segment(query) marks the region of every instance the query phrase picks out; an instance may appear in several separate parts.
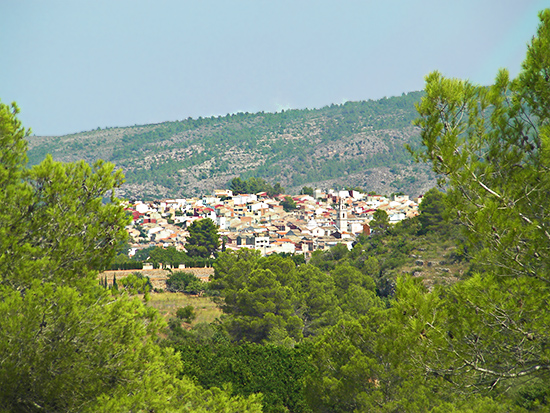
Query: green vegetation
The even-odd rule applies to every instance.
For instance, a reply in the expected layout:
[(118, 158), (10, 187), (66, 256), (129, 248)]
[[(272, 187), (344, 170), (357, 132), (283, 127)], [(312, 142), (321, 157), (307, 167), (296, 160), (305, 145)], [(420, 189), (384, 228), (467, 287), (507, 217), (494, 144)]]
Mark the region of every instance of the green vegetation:
[(308, 195), (313, 197), (314, 193), (314, 189), (311, 187), (305, 186), (301, 189), (300, 194), (304, 195)]
[[(511, 81), (503, 70), (492, 87), (479, 87), (433, 73), (427, 77), (426, 94), (418, 106), (422, 143), (416, 158), (430, 161), (446, 191), (428, 191), (418, 217), (391, 226), (382, 212), (376, 215), (371, 236), (360, 236), (350, 251), (344, 244), (313, 253), (309, 263), (284, 255), (261, 257), (257, 251), (219, 252), (209, 288), (224, 314), (208, 308), (208, 318), (201, 319), (206, 300), (176, 293), (155, 295), (147, 305), (134, 295), (147, 289), (147, 280), (136, 276), (121, 282), (117, 293), (97, 283), (97, 271), (108, 267), (125, 237), (126, 216), (116, 197), (102, 202), (103, 195), (121, 183), (122, 176), (108, 164), (58, 164), (50, 158), (32, 169), (25, 168), (25, 133), (15, 116), (17, 110), (0, 104), (0, 144), (7, 149), (0, 152), (0, 336), (0, 411), (78, 411), (397, 412), (542, 412), (550, 410), (550, 339), (549, 289), (550, 232), (547, 199), (550, 188), (550, 10), (545, 10), (519, 77)], [(174, 273), (170, 285), (183, 291), (196, 282), (189, 275)], [(155, 307), (169, 320), (167, 329)]]
[(193, 273), (191, 273), (180, 271), (175, 271), (169, 275), (166, 284), (167, 290), (171, 292), (179, 292), (191, 294), (197, 294), (204, 290), (205, 287), (201, 280), (196, 277)]
[(302, 380), (312, 370), (309, 359), (311, 352), (311, 345), (302, 345), (291, 348), (275, 345), (261, 345), (254, 343), (243, 343), (237, 346), (231, 344), (223, 334), (215, 330), (210, 337), (196, 341), (197, 334), (193, 331), (185, 342), (175, 346), (180, 354), (187, 374), (196, 378), (205, 387), (217, 386), (221, 383), (231, 383), (233, 391), (237, 394), (249, 396), (259, 392), (263, 393), (263, 412), (268, 413), (285, 412), (290, 411), (298, 413), (312, 412), (307, 405)]
[[(550, 9), (541, 14), (542, 23), (519, 77), (511, 82), (502, 71), (493, 86), (485, 89), (462, 81), (447, 79), (436, 73), (427, 77), (426, 95), (418, 107), (424, 149), (415, 152), (420, 159), (430, 160), (446, 191), (428, 191), (419, 217), (390, 227), (383, 213), (376, 216), (371, 237), (361, 237), (350, 252), (342, 245), (314, 254), (309, 264), (297, 264), (289, 257), (260, 257), (255, 252), (223, 253), (217, 259), (212, 287), (220, 292), (225, 316), (215, 325), (195, 327), (180, 338), (182, 357), (189, 367), (215, 365), (215, 375), (196, 370), (191, 374), (204, 385), (220, 385), (220, 380), (235, 383), (237, 394), (248, 394), (247, 383), (262, 383), (266, 411), (350, 412), (354, 411), (459, 412), (503, 412), (548, 411), (548, 350), (550, 319), (547, 308), (550, 232), (546, 198), (549, 191), (550, 99)], [(293, 399), (287, 397), (277, 373), (283, 369), (272, 355), (275, 364), (247, 362), (245, 357), (274, 349), (287, 352), (292, 365), (283, 368), (294, 373), (299, 386), (292, 391)], [(303, 359), (291, 357), (306, 348), (307, 368), (299, 370)], [(449, 267), (437, 274), (427, 275), (442, 264), (452, 268), (454, 279), (449, 279)], [(261, 382), (262, 366), (269, 365), (269, 384)], [(234, 371), (237, 360), (245, 367)], [(193, 350), (193, 343), (201, 343), (199, 351)], [(271, 398), (270, 389), (276, 389), (276, 397)], [(406, 268), (414, 277), (403, 275)]]
[[(284, 192), (282, 186), (288, 188), (289, 193), (297, 193), (305, 185), (320, 184), (329, 180), (336, 180), (335, 185), (364, 188), (384, 193), (401, 191), (420, 193), (434, 184), (428, 168), (413, 169), (412, 158), (403, 145), (408, 143), (416, 147), (419, 142), (418, 130), (410, 125), (416, 115), (414, 104), (420, 101), (422, 92), (414, 92), (397, 97), (386, 98), (375, 101), (353, 102), (316, 109), (290, 110), (279, 113), (242, 113), (219, 117), (193, 119), (150, 125), (95, 131), (61, 137), (37, 137), (30, 140), (30, 157), (32, 163), (38, 163), (49, 152), (58, 160), (86, 159), (92, 163), (97, 157), (113, 162), (124, 171), (128, 184), (132, 184), (132, 192), (124, 192), (129, 197), (154, 198), (197, 194), (228, 186), (236, 192), (256, 193), (263, 191), (273, 194)], [(382, 172), (391, 175), (386, 184), (381, 184), (378, 179), (367, 178), (369, 173)]]
[(147, 295), (153, 288), (149, 278), (139, 273), (132, 273), (127, 276), (121, 279), (120, 283), (122, 287), (127, 291), (129, 295), (142, 294)]
[(284, 200), (281, 202), (282, 208), (283, 206), (284, 211), (289, 212), (294, 210), (298, 207), (297, 206), (294, 200), (289, 196), (285, 196)]
[(196, 313), (193, 306), (189, 305), (187, 306), (178, 308), (176, 311), (176, 317), (181, 320), (185, 322), (190, 323), (196, 318)]
[(157, 310), (164, 319), (169, 320), (175, 317), (178, 309), (182, 307), (192, 306), (197, 316), (193, 321), (193, 324), (202, 323), (208, 324), (214, 322), (222, 313), (218, 306), (208, 297), (191, 295), (183, 293), (172, 293), (163, 292), (159, 293), (151, 294), (150, 299), (147, 303), (147, 305)]
[(91, 167), (83, 162), (72, 164), (56, 163), (50, 158), (30, 169), (26, 167), (26, 138), (28, 134), (17, 119), (17, 107), (0, 104), (0, 201), (3, 207), (0, 212), (0, 385), (0, 411), (50, 411), (79, 412), (118, 411), (261, 411), (259, 397), (231, 398), (227, 392), (217, 389), (204, 390), (185, 377), (179, 376), (182, 363), (172, 349), (158, 347), (157, 339), (165, 324), (157, 313), (136, 297), (132, 298), (125, 293), (113, 295), (97, 284), (97, 271), (107, 268), (117, 250), (113, 247), (125, 242), (127, 218), (123, 208), (114, 196), (104, 199), (105, 194), (120, 186), (123, 174), (114, 171), (114, 165), (98, 162)]
[(437, 350), (438, 357), (425, 365), (448, 376), (456, 386), (496, 392), (503, 391), (508, 386), (520, 386), (532, 379), (545, 380), (550, 369), (548, 347), (550, 319), (546, 304), (548, 297), (548, 270), (550, 262), (550, 223), (546, 201), (550, 188), (550, 78), (547, 71), (550, 66), (550, 9), (540, 13), (542, 23), (527, 52), (527, 57), (517, 78), (510, 80), (505, 69), (499, 72), (493, 86), (486, 88), (473, 85), (466, 81), (445, 78), (436, 72), (427, 77), (426, 96), (418, 107), (420, 116), (417, 123), (422, 129), (422, 138), (425, 151), (418, 154), (420, 158), (429, 160), (448, 188), (448, 203), (465, 229), (467, 251), (477, 265), (476, 270), (471, 278), (455, 286), (438, 305), (441, 314), (427, 326), (426, 350), (432, 354)]
[(419, 219), (421, 228), (420, 230), (420, 234), (425, 234), (436, 231), (442, 230), (446, 223), (445, 195), (440, 191), (435, 188), (432, 188), (423, 196), (421, 204), (419, 206), (419, 210), (420, 214)]
[(273, 187), (271, 185), (261, 178), (256, 178), (252, 177), (247, 180), (243, 180), (237, 177), (238, 178), (233, 178), (230, 182), (229, 187), (233, 192), (233, 194), (254, 194), (262, 192), (266, 192), (268, 196), (273, 197), (280, 194), (284, 192), (284, 188), (277, 182)]
[(199, 257), (205, 259), (207, 259), (211, 257), (213, 253), (217, 251), (220, 245), (218, 232), (217, 231), (217, 227), (213, 221), (209, 218), (197, 220), (192, 222), (188, 229), (189, 233), (185, 246), (187, 253), (190, 257)]
[(386, 211), (381, 209), (377, 209), (373, 215), (373, 219), (370, 223), (371, 232), (374, 234), (385, 233), (389, 229), (390, 225), (389, 221), (389, 217)]

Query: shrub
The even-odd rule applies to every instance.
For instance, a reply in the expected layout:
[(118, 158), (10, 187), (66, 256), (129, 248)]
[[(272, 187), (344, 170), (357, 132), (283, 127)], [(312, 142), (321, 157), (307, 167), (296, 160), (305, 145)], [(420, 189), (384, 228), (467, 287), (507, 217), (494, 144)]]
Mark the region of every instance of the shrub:
[(201, 280), (197, 278), (194, 274), (187, 272), (177, 271), (170, 274), (166, 282), (167, 290), (171, 292), (182, 292), (192, 294), (196, 294), (204, 290), (204, 286)]
[(179, 319), (188, 323), (190, 323), (196, 318), (196, 314), (193, 306), (189, 305), (187, 306), (178, 308), (176, 312), (176, 317)]

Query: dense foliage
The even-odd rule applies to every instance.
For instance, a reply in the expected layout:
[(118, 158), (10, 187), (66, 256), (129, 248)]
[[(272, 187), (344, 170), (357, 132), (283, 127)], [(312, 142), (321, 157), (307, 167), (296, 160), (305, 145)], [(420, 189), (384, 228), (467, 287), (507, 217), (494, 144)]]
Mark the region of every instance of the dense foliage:
[(197, 294), (205, 289), (204, 285), (200, 279), (199, 279), (192, 273), (181, 271), (175, 271), (170, 273), (166, 282), (166, 286), (168, 291), (173, 292), (180, 292), (193, 294)]
[(182, 363), (172, 349), (158, 347), (157, 340), (164, 323), (157, 313), (138, 299), (123, 293), (114, 295), (97, 283), (97, 271), (106, 268), (116, 252), (116, 247), (125, 241), (127, 219), (121, 204), (114, 196), (104, 197), (121, 184), (123, 176), (110, 164), (98, 162), (91, 167), (83, 162), (72, 164), (56, 163), (50, 158), (30, 169), (26, 168), (26, 131), (17, 119), (17, 107), (0, 104), (0, 201), (3, 207), (0, 213), (0, 366), (0, 411), (48, 411), (78, 412), (121, 411), (260, 411), (259, 399), (255, 395), (248, 399), (232, 398), (224, 391), (217, 389), (204, 390), (185, 377), (178, 378)]
[(189, 235), (186, 240), (187, 241), (185, 246), (187, 253), (190, 257), (197, 257), (205, 259), (210, 258), (215, 251), (219, 248), (220, 244), (219, 237), (216, 225), (210, 218), (193, 221), (192, 224), (188, 227)]
[(284, 192), (284, 188), (277, 182), (273, 186), (261, 178), (252, 177), (248, 179), (243, 180), (237, 177), (231, 180), (229, 184), (229, 189), (233, 190), (233, 194), (256, 194), (262, 192), (266, 192), (268, 196), (273, 197), (280, 194)]
[[(289, 351), (308, 347), (308, 369), (300, 370), (302, 358), (283, 368), (297, 372), (301, 385), (295, 392), (304, 411), (285, 398), (269, 399), (265, 411), (371, 412), (507, 412), (548, 411), (550, 389), (548, 385), (550, 328), (548, 275), (549, 221), (546, 198), (549, 192), (550, 142), (550, 9), (541, 13), (541, 25), (529, 48), (523, 69), (517, 79), (509, 80), (506, 71), (499, 72), (494, 86), (487, 88), (433, 74), (427, 77), (426, 95), (418, 106), (423, 148), (415, 155), (431, 162), (446, 191), (430, 190), (425, 197), (418, 217), (392, 227), (383, 213), (376, 214), (371, 237), (360, 237), (351, 251), (342, 245), (314, 253), (308, 264), (297, 264), (289, 257), (261, 257), (254, 252), (222, 253), (218, 259), (212, 287), (221, 293), (225, 315), (216, 326), (194, 328), (183, 340), (182, 353), (190, 369), (218, 356), (215, 377), (196, 370), (191, 374), (205, 385), (221, 385), (217, 377), (237, 384), (238, 394), (247, 394), (233, 360), (239, 360), (249, 379), (262, 384), (257, 390), (270, 390), (270, 384), (260, 381), (264, 368), (239, 356), (243, 352), (253, 360), (254, 349)], [(461, 269), (449, 283), (448, 269), (432, 279), (426, 278), (425, 259), (416, 259), (434, 250), (445, 251), (435, 265), (445, 262)], [(270, 374), (271, 382), (278, 390), (283, 378)], [(283, 367), (269, 364), (269, 372), (279, 373)], [(199, 352), (189, 344), (193, 340), (204, 345)]]
[[(215, 292), (224, 313), (216, 322), (191, 324), (195, 312), (190, 306), (178, 309), (160, 346), (157, 335), (165, 326), (158, 314), (133, 295), (147, 290), (147, 279), (129, 276), (116, 293), (97, 285), (96, 272), (108, 266), (118, 247), (124, 244), (126, 217), (117, 198), (103, 196), (121, 183), (122, 177), (109, 163), (60, 165), (50, 158), (32, 169), (25, 168), (25, 131), (16, 118), (17, 107), (0, 106), (0, 227), (0, 411), (73, 411), (374, 412), (541, 412), (550, 410), (550, 361), (549, 266), (550, 234), (547, 198), (550, 188), (550, 10), (545, 10), (519, 77), (511, 81), (503, 70), (492, 87), (480, 87), (433, 73), (427, 77), (426, 93), (418, 108), (423, 147), (415, 156), (431, 162), (445, 189), (426, 192), (419, 217), (391, 226), (386, 213), (376, 213), (370, 236), (359, 236), (351, 250), (340, 244), (325, 251), (315, 251), (308, 263), (283, 255), (263, 257), (256, 251), (219, 252), (209, 289)], [(169, 284), (181, 291), (196, 282), (189, 275), (174, 273)], [(430, 253), (437, 265), (454, 265), (452, 278), (449, 269), (431, 276), (424, 264)], [(176, 253), (148, 251), (149, 256), (170, 257)]]
[(224, 383), (231, 383), (232, 390), (237, 394), (247, 396), (261, 392), (263, 396), (263, 411), (267, 413), (284, 412), (310, 412), (305, 396), (303, 381), (312, 370), (310, 361), (311, 345), (302, 345), (291, 348), (274, 344), (263, 345), (245, 342), (238, 345), (230, 343), (225, 336), (215, 329), (211, 336), (205, 337), (204, 331), (200, 332), (196, 329), (188, 334), (175, 347), (181, 356), (186, 374), (196, 378), (201, 385), (206, 387), (219, 386)]
[(550, 191), (550, 75), (550, 9), (540, 13), (542, 23), (529, 48), (519, 76), (511, 81), (505, 69), (499, 72), (492, 87), (486, 88), (473, 85), (466, 81), (445, 78), (436, 72), (427, 77), (426, 96), (418, 107), (425, 151), (418, 156), (431, 161), (434, 169), (449, 187), (448, 196), (449, 204), (466, 229), (468, 251), (479, 266), (480, 273), (453, 289), (448, 300), (442, 302), (443, 312), (431, 323), (430, 334), (434, 334), (431, 348), (453, 356), (430, 364), (431, 369), (448, 372), (457, 385), (497, 390), (527, 378), (547, 378), (550, 368), (548, 347), (550, 320), (545, 303), (549, 298), (550, 217), (546, 200)]
[[(416, 114), (414, 105), (421, 98), (422, 92), (414, 92), (397, 97), (327, 106), (320, 109), (289, 110), (279, 113), (239, 113), (225, 116), (184, 120), (158, 124), (92, 131), (63, 137), (42, 137), (31, 140), (31, 162), (38, 163), (49, 152), (58, 160), (86, 159), (91, 162), (97, 157), (113, 162), (123, 170), (132, 189), (127, 195), (155, 198), (199, 194), (228, 185), (237, 192), (256, 193), (262, 191), (277, 193), (283, 192), (279, 182), (291, 192), (298, 192), (303, 185), (335, 180), (331, 185), (358, 186), (381, 193), (414, 190), (421, 193), (419, 186), (426, 186), (428, 168), (413, 166), (411, 157), (404, 148), (405, 143), (418, 144), (418, 130), (410, 125)], [(383, 169), (385, 176), (377, 175)]]

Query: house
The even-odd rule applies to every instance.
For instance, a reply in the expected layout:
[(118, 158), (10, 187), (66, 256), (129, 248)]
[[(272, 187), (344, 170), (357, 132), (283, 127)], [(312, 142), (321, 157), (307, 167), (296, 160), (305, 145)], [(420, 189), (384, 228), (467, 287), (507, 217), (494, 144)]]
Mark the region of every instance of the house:
[(135, 209), (138, 213), (143, 214), (144, 214), (149, 211), (149, 206), (139, 201), (138, 201), (135, 206)]
[(254, 235), (241, 235), (237, 236), (236, 241), (236, 245), (242, 247), (252, 248), (258, 250), (262, 250), (270, 246), (270, 242), (269, 237), (263, 236), (258, 236)]
[(257, 200), (258, 199), (257, 195), (253, 194), (239, 194), (241, 195), (233, 196), (232, 200), (233, 198), (234, 205), (243, 205)]
[(220, 198), (225, 197), (232, 197), (233, 195), (233, 194), (232, 190), (226, 189), (222, 190), (215, 190), (214, 193), (215, 196)]
[(272, 243), (269, 247), (267, 254), (278, 253), (285, 253), (294, 254), (296, 251), (296, 247), (294, 243), (287, 239), (281, 239)]
[(247, 204), (247, 210), (250, 212), (260, 216), (265, 215), (265, 213), (269, 210), (269, 206), (267, 203), (263, 202), (255, 202), (257, 201)]

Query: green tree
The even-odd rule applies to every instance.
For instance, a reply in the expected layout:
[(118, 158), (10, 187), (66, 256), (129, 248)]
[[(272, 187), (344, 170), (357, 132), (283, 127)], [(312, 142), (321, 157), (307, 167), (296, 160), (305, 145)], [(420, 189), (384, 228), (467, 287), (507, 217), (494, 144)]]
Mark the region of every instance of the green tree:
[(149, 277), (145, 276), (138, 272), (132, 273), (125, 277), (120, 280), (121, 287), (131, 295), (138, 294), (142, 294), (147, 295), (153, 288), (151, 283)]
[(309, 263), (321, 269), (326, 271), (331, 270), (335, 268), (339, 261), (345, 260), (348, 256), (350, 252), (345, 244), (338, 243), (326, 251), (317, 250), (312, 253), (312, 257)]
[(17, 107), (0, 104), (0, 272), (0, 411), (45, 411), (83, 412), (118, 411), (203, 411), (217, 407), (231, 410), (260, 411), (257, 397), (232, 399), (222, 390), (203, 390), (186, 378), (177, 378), (182, 365), (172, 349), (157, 346), (157, 333), (164, 328), (164, 322), (157, 312), (143, 304), (141, 300), (122, 294), (114, 296), (97, 284), (97, 271), (106, 268), (116, 253), (116, 247), (125, 241), (127, 219), (122, 205), (112, 192), (124, 181), (121, 173), (114, 170), (114, 165), (98, 162), (91, 167), (83, 162), (60, 164), (48, 157), (40, 164), (30, 169), (26, 168), (26, 139), (28, 135), (17, 118)]
[(219, 247), (220, 243), (217, 228), (213, 221), (209, 218), (194, 221), (188, 228), (189, 234), (187, 238), (187, 242), (185, 247), (189, 256), (196, 257), (209, 258)]
[(334, 290), (334, 283), (331, 277), (312, 266), (301, 264), (298, 268), (290, 257), (284, 258), (277, 255), (261, 258), (258, 251), (248, 250), (241, 250), (237, 253), (224, 252), (217, 258), (211, 288), (219, 291), (223, 297), (223, 311), (230, 316), (226, 318), (226, 327), (235, 341), (244, 340), (260, 343), (274, 343), (292, 346), (306, 336), (316, 335), (324, 327), (334, 323), (338, 315)]
[(237, 177), (230, 181), (229, 187), (235, 195), (238, 194), (253, 194), (261, 192), (267, 192), (268, 196), (273, 197), (285, 191), (278, 181), (274, 186), (272, 186), (262, 178), (251, 177), (247, 180), (243, 180)]
[(285, 189), (279, 182), (276, 182), (272, 189), (270, 189), (266, 192), (268, 192), (268, 196), (273, 197), (274, 197), (280, 194), (284, 193)]
[[(423, 360), (434, 358), (438, 361), (447, 356), (434, 350), (435, 342), (431, 340), (429, 328), (445, 303), (441, 289), (428, 294), (419, 279), (398, 279), (397, 291), (388, 308), (374, 306), (360, 318), (343, 319), (336, 325), (328, 329), (315, 343), (311, 360), (314, 370), (306, 379), (306, 392), (310, 407), (317, 412), (419, 412), (434, 411), (474, 412), (491, 411), (500, 412), (523, 411), (508, 400), (484, 398), (472, 391), (455, 392), (453, 377), (441, 370), (427, 370)], [(463, 320), (457, 320), (459, 325), (463, 325)]]
[[(189, 259), (188, 255), (183, 251), (178, 251), (174, 246), (170, 246), (166, 248), (158, 247), (154, 247), (148, 250), (148, 259), (154, 266), (158, 266), (161, 262), (165, 266), (169, 265), (174, 268), (179, 266), (181, 264), (186, 263)], [(143, 253), (142, 257), (146, 255)]]
[(385, 233), (388, 229), (390, 225), (389, 223), (389, 219), (388, 215), (386, 211), (381, 209), (377, 209), (374, 213), (372, 219), (369, 224), (371, 229), (371, 233), (376, 234), (381, 234)]
[(171, 292), (183, 292), (187, 293), (196, 294), (204, 290), (205, 286), (203, 282), (192, 273), (188, 272), (179, 271), (175, 271), (169, 275), (166, 282), (167, 290)]
[(300, 194), (305, 195), (309, 195), (313, 197), (313, 195), (314, 191), (312, 187), (309, 187), (305, 186), (301, 189)]
[(282, 202), (281, 203), (282, 207), (283, 206), (284, 211), (288, 212), (296, 209), (297, 207), (295, 202), (290, 196), (286, 196)]
[(426, 94), (418, 108), (423, 150), (417, 157), (431, 162), (435, 172), (441, 175), (441, 183), (448, 186), (449, 204), (464, 227), (472, 257), (483, 273), (455, 287), (436, 319), (431, 320), (427, 335), (430, 349), (437, 349), (437, 358), (428, 363), (434, 370), (446, 374), (459, 385), (477, 386), (487, 391), (496, 391), (505, 383), (519, 384), (522, 379), (539, 377), (545, 381), (550, 370), (550, 354), (547, 344), (550, 340), (550, 318), (542, 303), (547, 302), (550, 283), (550, 219), (547, 199), (550, 191), (550, 9), (540, 12), (541, 24), (529, 47), (520, 73), (516, 79), (510, 80), (507, 71), (501, 69), (491, 87), (480, 87), (465, 81), (445, 78), (436, 72), (426, 77)]
[(247, 193), (248, 188), (245, 181), (244, 183), (239, 177), (234, 177), (230, 182), (229, 187), (232, 191), (234, 195)]
[(309, 358), (311, 351), (311, 345), (301, 345), (290, 348), (271, 344), (263, 345), (245, 342), (238, 345), (222, 340), (217, 333), (212, 339), (201, 340), (199, 345), (193, 338), (174, 346), (181, 355), (185, 370), (188, 375), (197, 379), (198, 383), (207, 388), (214, 386), (220, 387), (227, 383), (231, 383), (231, 389), (236, 395), (247, 396), (257, 393), (263, 393), (263, 411), (267, 413), (280, 413), (289, 412), (304, 413), (311, 412), (307, 405), (304, 394), (304, 381), (311, 368)]
[(356, 317), (367, 313), (372, 308), (382, 305), (378, 297), (376, 297), (376, 285), (374, 279), (370, 276), (365, 274), (348, 264), (339, 264), (331, 273), (336, 288), (335, 292), (340, 304), (340, 307), (343, 311)]
[(188, 306), (178, 308), (176, 311), (176, 317), (179, 319), (188, 323), (191, 323), (196, 317), (196, 313), (193, 306), (192, 305), (188, 305)]
[(430, 232), (439, 231), (445, 226), (446, 220), (446, 215), (445, 197), (444, 193), (435, 188), (433, 188), (425, 193), (419, 206), (419, 210), (420, 214), (418, 218), (421, 226), (419, 234), (426, 234)]
[(309, 404), (315, 412), (355, 412), (390, 411), (423, 412), (428, 410), (431, 389), (423, 384), (422, 371), (416, 368), (413, 363), (414, 348), (411, 344), (411, 337), (405, 335), (399, 323), (391, 321), (390, 310), (377, 309), (358, 319), (343, 320), (323, 334), (320, 340), (316, 342), (312, 356), (313, 372), (307, 379), (306, 385)]

